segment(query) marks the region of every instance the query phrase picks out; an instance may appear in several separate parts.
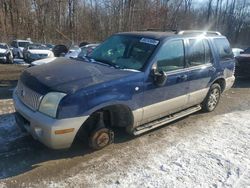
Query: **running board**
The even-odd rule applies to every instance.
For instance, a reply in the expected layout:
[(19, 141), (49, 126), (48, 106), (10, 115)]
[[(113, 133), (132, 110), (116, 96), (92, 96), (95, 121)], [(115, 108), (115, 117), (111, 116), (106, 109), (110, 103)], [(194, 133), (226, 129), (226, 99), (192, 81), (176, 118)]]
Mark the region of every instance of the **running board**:
[(136, 128), (133, 132), (134, 135), (138, 135), (148, 131), (154, 129), (163, 125), (171, 122), (186, 116), (198, 111), (201, 110), (201, 106), (199, 105), (192, 107), (187, 109), (174, 114), (168, 116), (152, 122), (142, 125)]

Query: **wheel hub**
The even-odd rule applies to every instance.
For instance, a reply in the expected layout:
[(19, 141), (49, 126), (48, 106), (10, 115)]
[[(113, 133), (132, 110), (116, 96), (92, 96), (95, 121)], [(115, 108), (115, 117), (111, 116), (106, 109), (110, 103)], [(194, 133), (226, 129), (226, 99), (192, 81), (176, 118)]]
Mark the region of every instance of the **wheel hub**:
[(108, 134), (106, 133), (101, 133), (97, 138), (97, 145), (101, 147), (106, 146), (109, 142), (110, 139)]

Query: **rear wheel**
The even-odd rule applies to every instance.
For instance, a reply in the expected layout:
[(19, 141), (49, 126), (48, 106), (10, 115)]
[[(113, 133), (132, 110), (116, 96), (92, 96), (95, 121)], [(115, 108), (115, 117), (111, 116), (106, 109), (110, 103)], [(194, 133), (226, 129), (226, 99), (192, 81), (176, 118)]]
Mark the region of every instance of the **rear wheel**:
[(221, 93), (221, 88), (219, 84), (216, 83), (211, 86), (206, 98), (205, 99), (202, 104), (202, 107), (203, 111), (208, 112), (214, 111), (218, 104), (220, 99)]

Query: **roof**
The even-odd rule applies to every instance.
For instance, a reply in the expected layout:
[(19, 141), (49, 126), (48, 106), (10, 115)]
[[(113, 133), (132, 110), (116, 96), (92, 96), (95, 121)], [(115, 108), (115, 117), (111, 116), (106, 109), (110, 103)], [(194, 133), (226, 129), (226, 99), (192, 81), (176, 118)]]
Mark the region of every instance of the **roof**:
[(167, 32), (159, 31), (140, 31), (126, 32), (116, 33), (119, 35), (128, 35), (142, 37), (151, 38), (157, 40), (162, 40), (168, 37), (177, 37), (181, 38), (190, 37), (194, 37), (200, 35), (205, 34), (205, 36), (214, 37), (225, 37), (218, 32), (208, 31), (207, 33), (202, 31), (194, 30), (188, 30), (186, 31), (174, 32), (165, 31)]
[(21, 40), (17, 39), (13, 41), (22, 42), (26, 42), (33, 43), (31, 41), (27, 40)]
[(118, 33), (118, 35), (128, 35), (142, 37), (142, 36), (145, 37), (154, 39), (159, 40), (165, 39), (167, 37), (171, 36), (175, 36), (177, 35), (173, 32), (166, 32), (150, 31), (135, 31), (131, 32), (126, 32)]

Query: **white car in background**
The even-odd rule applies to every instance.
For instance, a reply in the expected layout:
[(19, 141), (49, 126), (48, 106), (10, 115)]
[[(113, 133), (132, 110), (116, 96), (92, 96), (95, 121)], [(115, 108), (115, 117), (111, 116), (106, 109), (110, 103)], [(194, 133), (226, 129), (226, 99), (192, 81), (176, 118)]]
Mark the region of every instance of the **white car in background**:
[(77, 58), (81, 59), (85, 59), (83, 58), (91, 54), (94, 49), (100, 45), (100, 43), (92, 43), (94, 44), (89, 44), (84, 46), (80, 48), (81, 50), (81, 52), (79, 53)]
[(11, 47), (13, 55), (16, 58), (23, 59), (23, 52), (24, 48), (30, 44), (31, 44), (33, 43), (29, 40), (15, 40), (11, 42)]
[(232, 51), (234, 55), (234, 57), (238, 57), (240, 54), (240, 53), (244, 51), (243, 49), (239, 48), (232, 48)]
[(7, 44), (5, 43), (0, 43), (0, 63), (13, 63), (13, 55), (11, 50)]
[(29, 44), (25, 49), (24, 47), (23, 53), (23, 57), (25, 61), (25, 62), (30, 63), (37, 60), (48, 58), (52, 58), (54, 57), (54, 53), (46, 46), (42, 44), (36, 43), (32, 43), (34, 44)]
[(68, 52), (65, 56), (67, 58), (77, 58), (80, 52), (81, 52), (81, 48), (77, 46), (73, 46), (75, 47), (70, 48)]
[[(75, 59), (85, 60), (84, 56), (85, 57), (87, 56), (100, 44), (89, 44), (87, 45), (80, 48), (79, 47), (80, 51), (81, 52), (76, 52), (66, 53), (68, 54), (67, 56), (65, 55), (66, 58), (70, 58)], [(35, 61), (30, 64), (30, 68), (32, 66), (34, 66), (50, 63), (54, 61), (55, 59), (59, 58), (64, 58), (63, 57), (53, 57), (52, 58), (48, 58)], [(71, 57), (69, 54), (73, 55)], [(77, 53), (77, 57), (76, 55)]]
[(29, 67), (34, 66), (46, 64), (51, 62), (57, 59), (58, 58), (60, 57), (50, 57), (52, 58), (39, 59), (41, 60), (34, 61), (31, 63)]

